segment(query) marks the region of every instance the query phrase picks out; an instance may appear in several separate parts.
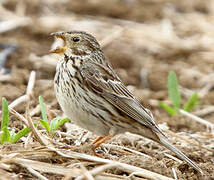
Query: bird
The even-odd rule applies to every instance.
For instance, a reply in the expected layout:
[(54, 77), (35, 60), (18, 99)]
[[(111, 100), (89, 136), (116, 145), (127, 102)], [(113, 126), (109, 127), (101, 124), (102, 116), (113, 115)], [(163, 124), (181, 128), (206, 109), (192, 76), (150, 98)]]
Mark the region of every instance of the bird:
[(113, 68), (95, 37), (90, 34), (83, 31), (63, 31), (59, 32), (55, 32), (50, 34), (56, 38), (63, 40), (63, 45), (53, 49), (49, 52), (57, 54), (57, 62), (56, 71), (54, 79), (54, 87), (57, 100), (64, 113), (76, 124), (80, 127), (85, 129), (99, 136), (93, 143), (94, 150), (103, 143), (116, 135), (128, 132), (142, 136), (152, 140), (162, 145), (176, 154), (180, 158), (185, 161), (197, 171), (203, 173), (199, 166), (191, 160), (183, 153), (170, 143), (167, 137), (157, 125), (150, 110), (144, 107), (137, 99), (127, 88), (116, 73)]

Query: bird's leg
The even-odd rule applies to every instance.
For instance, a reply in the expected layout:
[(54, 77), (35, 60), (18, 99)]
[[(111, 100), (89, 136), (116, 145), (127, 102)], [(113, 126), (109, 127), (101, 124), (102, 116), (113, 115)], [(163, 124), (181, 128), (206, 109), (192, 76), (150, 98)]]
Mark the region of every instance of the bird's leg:
[(111, 135), (110, 135), (103, 137), (99, 137), (92, 143), (93, 145), (92, 149), (95, 156), (101, 157), (100, 156), (100, 155), (95, 152), (97, 151), (95, 151), (97, 147), (99, 147), (101, 144), (110, 139), (114, 136)]
[(93, 145), (97, 143), (99, 141), (105, 137), (103, 137), (99, 136), (95, 141), (93, 141), (92, 145), (93, 143)]

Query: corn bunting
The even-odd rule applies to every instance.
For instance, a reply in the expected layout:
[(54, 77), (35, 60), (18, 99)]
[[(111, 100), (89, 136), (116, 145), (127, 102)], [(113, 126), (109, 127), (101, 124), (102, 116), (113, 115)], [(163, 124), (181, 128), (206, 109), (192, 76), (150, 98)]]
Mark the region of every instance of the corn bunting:
[(144, 108), (134, 96), (126, 87), (115, 72), (101, 49), (100, 45), (92, 35), (79, 31), (73, 31), (69, 32), (61, 32), (51, 33), (56, 37), (64, 40), (64, 47), (58, 47), (50, 52), (59, 54), (54, 83), (55, 91), (57, 99), (64, 113), (70, 118), (79, 126), (88, 130), (100, 136), (93, 144), (95, 148), (105, 141), (118, 134), (128, 132), (143, 136), (161, 144), (173, 152), (179, 157), (185, 161), (195, 169), (200, 172), (203, 171), (185, 155), (170, 143), (155, 122), (152, 114), (148, 109)]

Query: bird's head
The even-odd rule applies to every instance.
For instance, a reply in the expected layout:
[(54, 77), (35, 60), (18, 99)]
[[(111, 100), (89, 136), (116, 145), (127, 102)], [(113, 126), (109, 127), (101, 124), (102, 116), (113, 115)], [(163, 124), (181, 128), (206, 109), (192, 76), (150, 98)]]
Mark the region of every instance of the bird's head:
[(73, 55), (74, 56), (83, 56), (90, 55), (95, 52), (101, 49), (99, 44), (93, 36), (84, 32), (80, 31), (71, 31), (69, 32), (57, 32), (50, 34), (58, 38), (59, 38), (63, 39), (64, 43), (65, 44), (61, 47), (58, 47), (50, 51), (52, 53), (56, 53), (61, 55), (65, 54), (69, 56)]

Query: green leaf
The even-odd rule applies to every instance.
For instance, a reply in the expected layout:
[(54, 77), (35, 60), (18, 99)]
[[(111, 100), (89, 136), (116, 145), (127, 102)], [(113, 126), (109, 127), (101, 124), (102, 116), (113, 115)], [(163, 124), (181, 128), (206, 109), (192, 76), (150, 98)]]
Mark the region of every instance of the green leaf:
[(50, 127), (47, 121), (43, 120), (39, 120), (39, 121), (43, 128), (45, 128), (48, 133), (50, 132)]
[(48, 121), (48, 118), (46, 113), (45, 106), (43, 100), (43, 99), (40, 95), (39, 97), (39, 101), (41, 110), (42, 118), (44, 121)]
[(21, 130), (12, 138), (11, 139), (10, 141), (12, 144), (15, 143), (21, 138), (25, 136), (30, 132), (30, 128), (29, 127), (25, 127), (27, 128), (24, 128)]
[(55, 128), (57, 129), (57, 128), (61, 126), (65, 123), (70, 121), (70, 119), (66, 117), (66, 118), (61, 119), (57, 124)]
[(52, 133), (57, 129), (56, 126), (58, 123), (60, 119), (59, 115), (58, 117), (55, 118), (51, 121), (50, 126), (50, 132)]
[(166, 112), (167, 110), (168, 114), (172, 116), (176, 114), (177, 113), (176, 109), (175, 109), (172, 107), (160, 101), (159, 100), (159, 104)]
[(8, 142), (10, 139), (10, 133), (8, 129), (9, 121), (9, 116), (8, 103), (6, 99), (4, 98), (2, 98), (2, 116), (1, 125), (1, 129), (2, 133), (0, 139), (1, 144), (5, 143), (3, 142)]
[(3, 133), (1, 135), (1, 144), (4, 144), (4, 142), (9, 142), (10, 140), (10, 133), (7, 127), (4, 127), (2, 130)]
[(57, 122), (54, 126), (52, 130), (53, 132), (65, 123), (69, 121), (70, 121), (70, 119), (66, 117), (66, 118), (61, 119), (57, 121)]
[(8, 103), (6, 99), (4, 98), (2, 98), (2, 117), (1, 128), (2, 132), (5, 127), (7, 130), (9, 123), (9, 116)]
[(168, 79), (168, 90), (169, 96), (172, 102), (173, 106), (177, 109), (181, 108), (180, 107), (181, 100), (180, 93), (178, 87), (178, 82), (177, 77), (175, 73), (176, 72), (171, 71), (169, 74)]
[(192, 96), (188, 99), (187, 103), (183, 106), (183, 109), (188, 112), (190, 112), (199, 105), (198, 96), (198, 95), (199, 94), (196, 93), (192, 94)]

